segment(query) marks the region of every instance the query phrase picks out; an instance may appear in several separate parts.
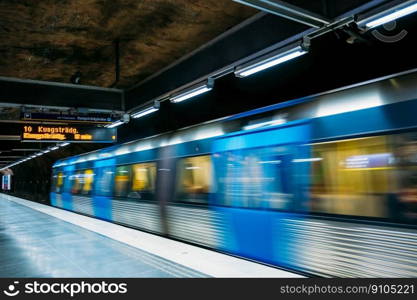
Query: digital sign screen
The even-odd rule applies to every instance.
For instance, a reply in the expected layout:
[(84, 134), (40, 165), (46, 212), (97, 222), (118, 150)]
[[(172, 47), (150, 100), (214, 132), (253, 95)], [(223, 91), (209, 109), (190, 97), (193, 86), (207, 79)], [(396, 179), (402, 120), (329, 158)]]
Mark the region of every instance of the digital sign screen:
[(117, 128), (100, 128), (94, 127), (72, 126), (44, 125), (35, 125), (31, 124), (22, 126), (21, 133), (21, 141), (34, 142), (46, 142), (44, 141), (53, 142), (79, 142), (102, 143), (113, 143), (117, 141)]
[(348, 157), (345, 162), (346, 169), (368, 169), (385, 168), (389, 167), (393, 164), (394, 160), (392, 153), (377, 153), (375, 154), (357, 155)]
[(41, 113), (29, 112), (25, 112), (21, 114), (21, 119), (24, 120), (49, 121), (59, 121), (75, 123), (79, 123), (102, 124), (110, 124), (117, 120), (119, 120), (109, 114), (99, 113), (91, 113), (79, 115), (71, 115), (60, 113)]
[(2, 189), (5, 190), (11, 190), (11, 175), (3, 175), (2, 178)]

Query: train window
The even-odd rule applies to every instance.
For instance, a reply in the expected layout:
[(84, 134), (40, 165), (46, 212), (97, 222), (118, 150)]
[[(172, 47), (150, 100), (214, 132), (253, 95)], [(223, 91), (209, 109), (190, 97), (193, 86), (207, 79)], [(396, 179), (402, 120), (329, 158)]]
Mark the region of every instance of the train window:
[(139, 164), (132, 165), (132, 177), (131, 190), (127, 197), (136, 198), (145, 200), (149, 200), (151, 199), (155, 189), (156, 169), (156, 163), (143, 163)]
[(388, 203), (391, 194), (396, 188), (394, 173), (394, 158), (390, 148), (389, 136), (372, 137), (318, 144), (313, 145), (312, 153), (313, 157), (312, 161), (311, 196), (311, 211), (335, 214), (376, 217), (389, 217)]
[(70, 183), (71, 187), (71, 193), (76, 194), (82, 194), (87, 195), (91, 194), (94, 178), (94, 172), (91, 168), (86, 170), (78, 171), (74, 174), (69, 176)]
[(86, 195), (90, 195), (92, 191), (93, 184), (94, 178), (94, 171), (91, 169), (87, 169), (81, 174), (82, 180), (82, 189), (81, 193)]
[(131, 167), (129, 166), (120, 166), (116, 168), (114, 192), (116, 197), (126, 197), (128, 194), (129, 184), (131, 176)]
[(56, 172), (54, 172), (52, 180), (52, 190), (56, 193), (61, 193), (63, 189), (64, 179), (65, 178), (63, 172), (54, 173)]
[(65, 175), (61, 172), (60, 171), (57, 175), (57, 180), (56, 184), (57, 188), (61, 188), (63, 184), (64, 176)]
[(52, 192), (57, 192), (57, 176), (58, 178), (56, 170), (53, 170), (52, 176), (51, 191)]
[(177, 201), (189, 203), (202, 204), (207, 204), (212, 184), (212, 173), (211, 160), (209, 155), (206, 156), (190, 157), (179, 160), (177, 169), (178, 171), (177, 194)]
[(217, 187), (218, 193), (217, 204), (226, 206), (254, 208), (288, 209), (292, 203), (294, 197), (293, 192), (293, 184), (291, 164), (292, 151), (290, 146), (279, 146), (266, 148), (242, 150), (214, 154), (214, 160), (216, 171)]
[(417, 132), (410, 132), (408, 133), (398, 134), (392, 137), (392, 142), (394, 151), (396, 170), (395, 174), (397, 179), (398, 185), (397, 190), (393, 191), (391, 205), (391, 216), (396, 219), (407, 222), (417, 223)]
[(82, 171), (77, 171), (77, 172), (69, 177), (70, 181), (71, 189), (71, 193), (76, 194), (80, 193), (81, 189), (83, 184)]
[(72, 180), (70, 175), (69, 172), (65, 172), (64, 170), (63, 180), (63, 184), (62, 191), (66, 193), (71, 193), (72, 187)]
[(96, 183), (95, 192), (98, 196), (110, 196), (112, 195), (113, 187), (113, 183), (112, 185), (114, 172), (112, 168), (113, 167), (101, 167), (103, 168), (98, 168), (96, 169), (97, 177)]

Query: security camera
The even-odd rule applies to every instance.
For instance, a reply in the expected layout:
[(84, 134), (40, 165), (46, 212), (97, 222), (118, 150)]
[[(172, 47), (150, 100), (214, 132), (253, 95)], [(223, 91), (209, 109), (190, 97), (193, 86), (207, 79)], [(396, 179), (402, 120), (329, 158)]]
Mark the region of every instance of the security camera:
[(130, 115), (126, 113), (124, 114), (123, 115), (121, 120), (124, 122), (122, 123), (128, 123), (130, 120)]

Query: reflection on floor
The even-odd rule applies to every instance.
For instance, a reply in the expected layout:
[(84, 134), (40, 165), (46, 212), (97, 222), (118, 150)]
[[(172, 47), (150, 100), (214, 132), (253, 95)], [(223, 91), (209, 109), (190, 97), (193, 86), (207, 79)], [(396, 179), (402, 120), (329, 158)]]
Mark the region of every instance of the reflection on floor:
[(208, 277), (201, 273), (104, 236), (32, 209), (4, 199), (0, 199), (0, 277)]

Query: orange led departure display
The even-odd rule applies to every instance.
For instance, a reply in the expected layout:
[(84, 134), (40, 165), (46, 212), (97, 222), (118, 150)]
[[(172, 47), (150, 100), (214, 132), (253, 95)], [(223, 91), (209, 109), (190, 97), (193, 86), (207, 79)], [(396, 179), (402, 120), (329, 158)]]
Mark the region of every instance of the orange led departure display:
[(116, 129), (108, 128), (83, 127), (81, 126), (67, 126), (45, 125), (31, 125), (22, 126), (21, 140), (35, 142), (49, 141), (54, 142), (54, 141), (89, 142), (111, 143), (117, 141), (117, 133)]

